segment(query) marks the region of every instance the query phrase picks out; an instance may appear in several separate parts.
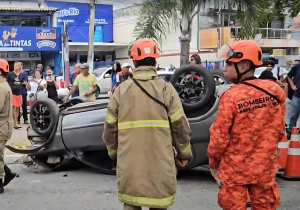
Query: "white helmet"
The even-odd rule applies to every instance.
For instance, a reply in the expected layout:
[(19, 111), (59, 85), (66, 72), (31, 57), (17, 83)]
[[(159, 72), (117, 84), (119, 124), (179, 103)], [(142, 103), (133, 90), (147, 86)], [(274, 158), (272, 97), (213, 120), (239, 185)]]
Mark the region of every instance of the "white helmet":
[(128, 63), (124, 63), (121, 67), (122, 68), (127, 68), (131, 67)]

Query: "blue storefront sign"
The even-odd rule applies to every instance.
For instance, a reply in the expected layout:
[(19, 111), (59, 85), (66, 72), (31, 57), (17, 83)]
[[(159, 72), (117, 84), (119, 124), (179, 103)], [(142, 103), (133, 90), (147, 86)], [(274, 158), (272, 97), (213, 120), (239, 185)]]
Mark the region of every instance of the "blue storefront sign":
[(103, 26), (95, 26), (94, 43), (95, 42), (103, 42)]
[[(85, 3), (62, 2), (54, 1), (46, 1), (46, 6), (51, 7), (58, 8), (59, 10), (57, 13), (57, 25), (63, 25), (64, 21), (68, 23), (68, 27), (69, 39), (73, 42), (88, 42), (89, 28), (89, 4)], [(113, 42), (113, 6), (111, 5), (96, 4), (95, 11), (95, 35), (94, 42), (104, 42), (108, 43)]]
[(50, 28), (46, 27), (27, 27), (23, 26), (19, 27), (13, 26), (0, 26), (0, 32), (2, 36), (0, 40), (0, 51), (61, 51), (61, 46), (60, 29), (53, 27)]

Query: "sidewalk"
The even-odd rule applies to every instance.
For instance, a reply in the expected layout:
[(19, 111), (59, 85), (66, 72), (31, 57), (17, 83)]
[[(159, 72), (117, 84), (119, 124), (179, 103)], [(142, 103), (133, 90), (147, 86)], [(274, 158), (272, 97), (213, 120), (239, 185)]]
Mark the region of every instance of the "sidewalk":
[[(30, 141), (27, 138), (27, 130), (26, 130), (29, 125), (25, 125), (21, 124), (22, 128), (18, 129), (19, 130), (15, 129), (13, 131), (12, 138), (5, 144), (12, 146), (16, 148), (25, 148), (29, 146), (30, 145)], [(10, 151), (6, 148), (5, 147), (4, 155), (7, 156), (23, 156), (20, 154), (14, 153)]]

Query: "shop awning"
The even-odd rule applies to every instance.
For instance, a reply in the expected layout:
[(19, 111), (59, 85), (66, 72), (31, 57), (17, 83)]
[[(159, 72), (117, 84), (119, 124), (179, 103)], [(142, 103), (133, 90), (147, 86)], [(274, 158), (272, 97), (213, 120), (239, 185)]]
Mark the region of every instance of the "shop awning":
[(4, 6), (6, 7), (0, 7), (0, 11), (6, 11), (23, 12), (55, 12), (59, 10), (58, 8), (45, 7), (43, 8), (32, 8), (16, 7), (10, 7)]

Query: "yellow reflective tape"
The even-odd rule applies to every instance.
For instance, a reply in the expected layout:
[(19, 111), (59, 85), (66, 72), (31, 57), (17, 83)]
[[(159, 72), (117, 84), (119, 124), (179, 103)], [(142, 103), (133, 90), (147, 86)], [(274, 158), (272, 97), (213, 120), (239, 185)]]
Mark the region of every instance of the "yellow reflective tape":
[(107, 114), (106, 118), (106, 122), (110, 124), (116, 123), (117, 121), (117, 119), (116, 119), (112, 116), (108, 114)]
[(134, 128), (151, 127), (160, 127), (169, 128), (169, 122), (166, 120), (145, 120), (143, 121), (130, 121), (126, 122), (118, 123), (118, 128), (119, 130), (126, 129)]
[(143, 75), (138, 75), (133, 78), (140, 79), (149, 79), (154, 76), (150, 74), (147, 75), (145, 74)]
[(171, 115), (170, 116), (171, 123), (172, 123), (178, 120), (184, 115), (184, 112), (181, 106), (176, 112)]
[(166, 208), (172, 205), (175, 199), (175, 195), (160, 199), (152, 198), (140, 197), (136, 197), (118, 193), (118, 197), (121, 202), (125, 203), (134, 204), (132, 205), (142, 206), (144, 205), (153, 207)]
[(111, 156), (116, 156), (117, 154), (117, 150), (115, 149), (111, 149), (107, 148), (108, 150), (108, 155)]
[(152, 76), (157, 76), (157, 74), (153, 72), (136, 72), (138, 73), (134, 73), (133, 77), (138, 79), (149, 78), (154, 77)]
[(184, 155), (189, 155), (191, 152), (191, 147), (189, 143), (188, 145), (187, 145), (181, 149), (180, 148), (181, 155), (186, 156)]

